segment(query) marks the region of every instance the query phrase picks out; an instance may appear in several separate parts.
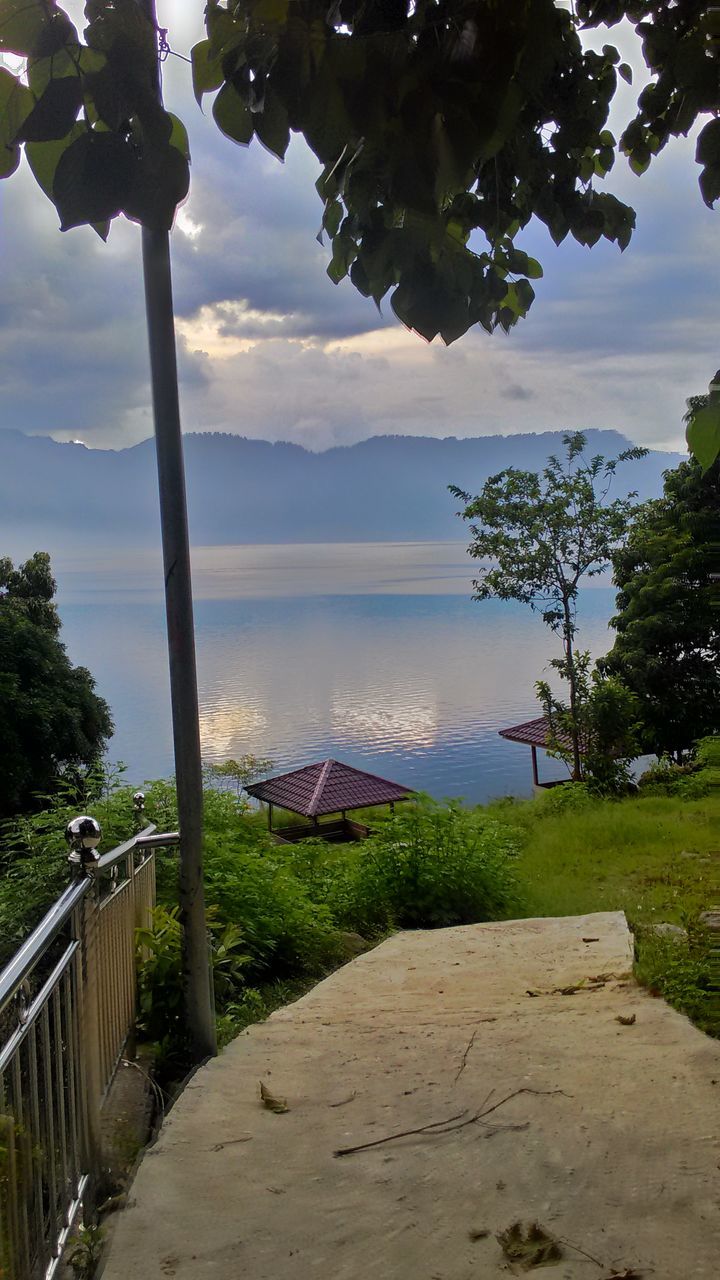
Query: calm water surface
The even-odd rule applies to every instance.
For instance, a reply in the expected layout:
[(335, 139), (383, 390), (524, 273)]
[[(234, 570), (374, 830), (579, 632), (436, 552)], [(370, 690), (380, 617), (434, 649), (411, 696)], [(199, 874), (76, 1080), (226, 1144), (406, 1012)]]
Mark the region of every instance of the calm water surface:
[[(530, 751), (497, 737), (499, 729), (538, 714), (533, 688), (559, 644), (537, 616), (519, 605), (470, 600), (472, 565), (462, 543), (199, 547), (193, 553), (203, 754), (209, 761), (249, 753), (271, 757), (279, 770), (333, 756), (434, 794), (480, 801), (502, 794), (530, 793)], [(156, 555), (119, 552), (108, 559), (55, 560), (65, 641), (72, 659), (89, 667), (113, 711), (116, 728), (109, 755), (126, 763), (131, 783), (170, 774), (173, 768), (161, 567)], [(594, 587), (582, 593), (580, 641), (598, 655), (612, 642), (606, 625), (615, 599), (608, 588)], [(562, 767), (547, 761), (544, 777), (564, 776)]]

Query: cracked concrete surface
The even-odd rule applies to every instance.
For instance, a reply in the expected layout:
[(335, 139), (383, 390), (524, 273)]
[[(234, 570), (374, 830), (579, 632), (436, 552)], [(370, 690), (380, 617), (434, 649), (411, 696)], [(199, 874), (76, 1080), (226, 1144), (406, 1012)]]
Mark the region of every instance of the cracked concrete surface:
[[(720, 1274), (720, 1047), (631, 981), (632, 940), (621, 912), (578, 917), (516, 921), (397, 935), (328, 978), (302, 999), (242, 1035), (192, 1079), (140, 1167), (126, 1209), (116, 1218), (103, 1280), (321, 1280), (483, 1280), (511, 1273), (496, 1236), (516, 1221), (537, 1222), (561, 1241), (562, 1257), (541, 1274), (571, 1280), (636, 1273), (650, 1280), (712, 1280)], [(433, 1128), (338, 1158), (333, 1152), (424, 1126)], [(260, 1103), (259, 1081), (289, 1104), (287, 1114), (273, 1114)], [(514, 1094), (483, 1120), (465, 1121)]]

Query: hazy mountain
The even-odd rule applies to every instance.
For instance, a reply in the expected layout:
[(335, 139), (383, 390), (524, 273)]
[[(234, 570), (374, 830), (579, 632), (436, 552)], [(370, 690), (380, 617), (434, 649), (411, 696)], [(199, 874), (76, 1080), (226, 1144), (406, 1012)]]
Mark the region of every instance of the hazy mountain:
[[(446, 490), (450, 482), (476, 493), (486, 477), (509, 465), (538, 470), (550, 453), (562, 450), (561, 432), (466, 439), (385, 436), (315, 454), (290, 443), (272, 443), (228, 435), (194, 433), (184, 437), (192, 539), (196, 545), (271, 542), (458, 539), (467, 536), (455, 513), (458, 504)], [(36, 547), (57, 551), (153, 544), (158, 536), (155, 458), (152, 440), (120, 451), (101, 450), (0, 430), (0, 554)], [(660, 494), (663, 471), (682, 460), (679, 454), (652, 451), (645, 459), (622, 467), (615, 492), (637, 489), (642, 499)], [(615, 431), (589, 431), (591, 451), (613, 457), (629, 443)]]

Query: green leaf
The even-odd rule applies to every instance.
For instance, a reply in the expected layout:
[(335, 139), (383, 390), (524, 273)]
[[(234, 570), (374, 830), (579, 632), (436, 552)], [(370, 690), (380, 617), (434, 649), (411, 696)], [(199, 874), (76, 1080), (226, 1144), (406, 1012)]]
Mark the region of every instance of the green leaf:
[(212, 114), (222, 133), (232, 140), (242, 145), (248, 145), (253, 136), (255, 128), (255, 120), (247, 105), (232, 84), (227, 83), (223, 87), (213, 103)]
[(633, 77), (632, 67), (626, 63), (622, 63), (617, 67), (618, 73), (625, 82), (632, 85)]
[(122, 210), (127, 217), (153, 230), (169, 230), (172, 226), (177, 206), (186, 197), (189, 187), (189, 169), (187, 160), (176, 147), (168, 144), (164, 147), (145, 146), (134, 167), (131, 186), (122, 203)]
[(130, 145), (117, 135), (107, 131), (86, 130), (63, 152), (58, 163), (53, 186), (53, 199), (60, 215), (62, 231), (78, 225), (102, 223), (116, 216), (123, 207), (132, 185), (137, 159)]
[(289, 144), (290, 134), (287, 111), (279, 97), (272, 89), (268, 89), (263, 112), (255, 114), (255, 129), (256, 135), (262, 144), (279, 159), (283, 160)]
[(17, 140), (27, 142), (44, 142), (58, 140), (66, 137), (76, 120), (82, 99), (82, 90), (80, 77), (65, 76), (50, 80), (44, 92), (26, 118), (17, 135)]
[(0, 179), (11, 176), (17, 169), (20, 161), (20, 148), (16, 145), (0, 143)]
[(7, 176), (17, 168), (20, 154), (16, 139), (25, 119), (33, 107), (33, 97), (29, 89), (7, 69), (0, 67), (0, 176)]
[(326, 204), (323, 216), (323, 229), (328, 233), (331, 238), (334, 238), (338, 231), (343, 217), (343, 208), (341, 202), (337, 200), (328, 200)]
[(223, 83), (224, 77), (220, 59), (215, 56), (210, 56), (211, 41), (207, 39), (195, 45), (191, 50), (192, 76), (193, 88), (196, 100), (201, 106), (203, 94), (219, 89)]
[(71, 46), (60, 50), (51, 56), (29, 60), (27, 70), (29, 85), (36, 98), (40, 97), (53, 79), (60, 79), (66, 77), (78, 77), (80, 73), (78, 65), (79, 53), (79, 46)]
[(187, 131), (182, 121), (172, 113), (168, 113), (172, 122), (172, 131), (169, 140), (169, 144), (177, 149), (184, 157), (188, 163), (190, 160), (190, 154), (189, 141)]
[(720, 119), (714, 117), (704, 127), (698, 136), (695, 155), (696, 161), (704, 166), (720, 164)]
[(699, 135), (696, 148), (696, 161), (703, 165), (703, 171), (700, 176), (699, 182), (704, 201), (710, 208), (720, 196), (720, 119), (714, 118), (706, 124)]
[(687, 427), (686, 436), (688, 447), (705, 471), (710, 468), (720, 453), (720, 403), (711, 403), (697, 410)]
[(26, 157), (37, 182), (45, 193), (50, 199), (54, 199), (54, 184), (57, 167), (64, 152), (75, 140), (86, 132), (85, 126), (78, 121), (65, 138), (47, 142), (28, 143), (25, 150)]
[(3, 0), (0, 12), (0, 51), (8, 52), (24, 57), (48, 55), (61, 47), (74, 32), (74, 28), (65, 14), (60, 10), (52, 11), (45, 0)]

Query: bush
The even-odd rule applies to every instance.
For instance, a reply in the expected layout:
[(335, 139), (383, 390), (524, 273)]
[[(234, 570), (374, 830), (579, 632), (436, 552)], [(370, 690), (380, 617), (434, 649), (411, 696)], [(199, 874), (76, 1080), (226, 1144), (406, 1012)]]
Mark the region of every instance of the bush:
[(590, 807), (596, 798), (587, 782), (569, 782), (543, 790), (535, 797), (532, 803), (532, 813), (541, 817), (559, 815), (567, 812), (575, 812)]
[[(138, 961), (138, 1030), (158, 1045), (159, 1055), (166, 1065), (169, 1060), (182, 1060), (184, 1054), (182, 970), (182, 931), (178, 907), (157, 906), (153, 912), (150, 927), (137, 930)], [(251, 961), (245, 950), (241, 930), (234, 925), (219, 920), (215, 911), (208, 911), (208, 920), (211, 943), (211, 956), (215, 1002), (221, 1006), (240, 996), (245, 983), (244, 972)]]
[(488, 816), (480, 809), (468, 810), (453, 802), (443, 805), (425, 799), (405, 805), (390, 819), (379, 825), (371, 837), (357, 846), (344, 846), (352, 851), (340, 866), (326, 868), (328, 904), (338, 922), (365, 935), (392, 927), (419, 928), (471, 923), (498, 917), (515, 898), (515, 881), (512, 863), (520, 848), (519, 832), (506, 824)]
[(706, 794), (709, 790), (709, 783), (704, 776), (701, 764), (696, 760), (679, 765), (667, 757), (662, 757), (642, 774), (638, 782), (641, 795), (660, 795), (677, 796), (681, 798), (694, 799)]

